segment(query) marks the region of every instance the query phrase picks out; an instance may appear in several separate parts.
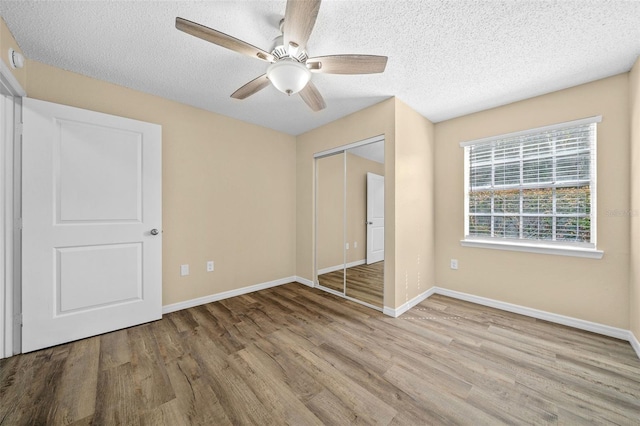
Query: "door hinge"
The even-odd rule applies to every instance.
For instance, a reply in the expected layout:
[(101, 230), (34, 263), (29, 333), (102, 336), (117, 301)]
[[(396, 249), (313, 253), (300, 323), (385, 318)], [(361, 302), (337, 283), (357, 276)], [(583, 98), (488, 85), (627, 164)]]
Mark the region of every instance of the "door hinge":
[(23, 123), (21, 122), (17, 122), (19, 123), (15, 123), (15, 130), (16, 134), (21, 135), (23, 134)]
[(15, 222), (14, 229), (18, 230), (22, 230), (23, 228), (23, 223), (22, 218), (17, 218), (19, 219), (15, 219)]
[(23, 315), (21, 314), (15, 314), (14, 319), (14, 323), (19, 325), (22, 326), (23, 324)]

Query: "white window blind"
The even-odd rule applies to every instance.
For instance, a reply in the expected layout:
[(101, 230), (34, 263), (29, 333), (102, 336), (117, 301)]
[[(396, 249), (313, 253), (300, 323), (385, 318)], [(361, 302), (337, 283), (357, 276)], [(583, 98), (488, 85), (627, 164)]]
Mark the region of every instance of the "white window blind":
[(547, 242), (595, 247), (595, 225), (591, 213), (595, 211), (596, 133), (596, 123), (600, 121), (600, 116), (588, 119), (475, 141), (462, 143), (465, 149), (466, 200), (465, 239), (503, 239)]

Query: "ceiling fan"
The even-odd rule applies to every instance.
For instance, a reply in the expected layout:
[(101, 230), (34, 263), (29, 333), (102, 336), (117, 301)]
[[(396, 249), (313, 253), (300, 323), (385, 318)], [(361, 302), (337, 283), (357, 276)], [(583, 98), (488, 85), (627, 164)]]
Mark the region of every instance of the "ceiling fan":
[(321, 0), (288, 0), (284, 18), (280, 23), (281, 34), (275, 40), (275, 45), (271, 52), (266, 51), (226, 34), (194, 22), (178, 17), (176, 19), (176, 29), (226, 48), (269, 63), (266, 73), (258, 77), (236, 90), (230, 97), (237, 99), (244, 99), (267, 87), (271, 83), (280, 91), (289, 95), (299, 93), (306, 104), (314, 111), (320, 111), (326, 107), (325, 101), (314, 84), (310, 81), (312, 73), (341, 74), (363, 74), (382, 73), (386, 68), (387, 56), (349, 54), (324, 56), (309, 58), (306, 49), (306, 45), (315, 23), (319, 10)]

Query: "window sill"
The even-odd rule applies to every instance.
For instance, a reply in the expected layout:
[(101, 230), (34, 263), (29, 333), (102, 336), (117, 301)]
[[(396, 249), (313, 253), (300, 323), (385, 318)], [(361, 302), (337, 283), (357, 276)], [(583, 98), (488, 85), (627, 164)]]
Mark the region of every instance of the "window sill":
[(526, 252), (542, 254), (546, 254), (577, 257), (600, 259), (604, 256), (604, 252), (593, 248), (589, 248), (565, 246), (558, 246), (546, 244), (540, 244), (519, 242), (501, 241), (475, 240), (460, 240), (461, 246), (468, 247), (483, 248), (501, 250)]

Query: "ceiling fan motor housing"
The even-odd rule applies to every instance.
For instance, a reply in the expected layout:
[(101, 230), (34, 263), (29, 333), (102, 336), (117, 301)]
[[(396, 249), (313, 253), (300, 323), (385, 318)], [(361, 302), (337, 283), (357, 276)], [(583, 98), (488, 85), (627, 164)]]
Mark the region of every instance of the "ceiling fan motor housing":
[(271, 53), (274, 57), (276, 61), (285, 58), (290, 58), (295, 60), (301, 63), (306, 63), (308, 56), (306, 50), (288, 49), (284, 46), (283, 35), (281, 34), (274, 39), (274, 47)]

